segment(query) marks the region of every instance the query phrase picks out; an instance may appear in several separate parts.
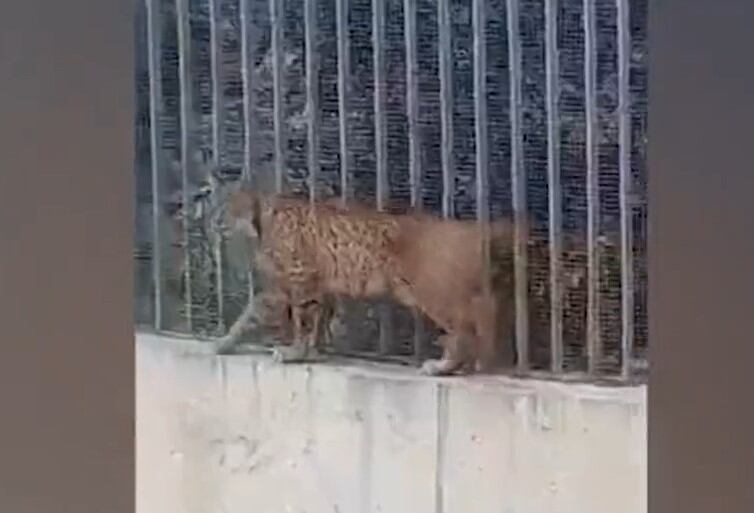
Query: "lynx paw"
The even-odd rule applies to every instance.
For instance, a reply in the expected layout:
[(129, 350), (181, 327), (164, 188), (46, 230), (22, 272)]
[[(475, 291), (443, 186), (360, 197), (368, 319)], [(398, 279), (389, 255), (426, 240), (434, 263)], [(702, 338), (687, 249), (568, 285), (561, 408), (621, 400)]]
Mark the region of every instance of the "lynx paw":
[(446, 360), (441, 360), (429, 359), (423, 363), (420, 369), (420, 374), (427, 376), (448, 376), (460, 372), (459, 366), (453, 362)]
[(422, 365), (419, 371), (421, 375), (430, 376), (439, 376), (444, 374), (442, 367), (442, 362), (439, 360), (434, 360), (430, 359), (425, 361)]
[(273, 361), (283, 364), (286, 363), (291, 363), (302, 362), (306, 360), (306, 350), (297, 346), (282, 346), (274, 349), (272, 355)]
[(313, 362), (321, 361), (324, 357), (325, 356), (321, 353), (315, 348), (310, 347), (307, 352), (306, 357), (305, 356), (306, 361)]
[(220, 355), (229, 355), (233, 354), (236, 346), (236, 337), (231, 337), (227, 336), (220, 339), (216, 342), (215, 349), (215, 354)]

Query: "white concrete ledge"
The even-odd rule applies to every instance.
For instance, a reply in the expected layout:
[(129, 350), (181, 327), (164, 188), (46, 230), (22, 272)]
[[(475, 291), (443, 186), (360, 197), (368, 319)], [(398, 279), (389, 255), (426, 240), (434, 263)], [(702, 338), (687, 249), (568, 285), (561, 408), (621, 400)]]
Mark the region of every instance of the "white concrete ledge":
[(496, 377), (435, 378), (419, 377), (414, 369), (382, 364), (350, 363), (279, 366), (263, 355), (215, 357), (202, 342), (139, 334), (137, 340), (137, 513), (334, 513), (646, 513), (646, 387), (609, 387)]

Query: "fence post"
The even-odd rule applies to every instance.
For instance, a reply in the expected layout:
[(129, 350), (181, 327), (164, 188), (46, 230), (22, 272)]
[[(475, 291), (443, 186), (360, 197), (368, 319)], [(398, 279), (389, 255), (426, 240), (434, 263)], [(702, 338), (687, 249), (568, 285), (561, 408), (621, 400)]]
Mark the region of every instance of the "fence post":
[(621, 309), (622, 313), (621, 354), (621, 377), (628, 378), (630, 374), (634, 340), (634, 277), (632, 207), (633, 190), (631, 162), (631, 120), (630, 71), (631, 45), (629, 0), (616, 0), (617, 4), (618, 70), (618, 82), (619, 104), (618, 108), (619, 146), (621, 254)]

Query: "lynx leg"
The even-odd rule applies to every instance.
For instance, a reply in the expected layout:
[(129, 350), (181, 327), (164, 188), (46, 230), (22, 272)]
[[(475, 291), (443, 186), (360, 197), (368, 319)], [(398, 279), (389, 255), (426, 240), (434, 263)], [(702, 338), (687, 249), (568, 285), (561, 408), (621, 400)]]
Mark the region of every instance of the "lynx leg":
[(278, 347), (273, 350), (273, 359), (280, 363), (291, 363), (303, 361), (307, 354), (307, 346), (306, 342), (303, 338), (304, 324), (304, 306), (300, 305), (291, 305), (291, 314), (293, 326), (293, 339), (291, 345)]
[(327, 308), (321, 303), (315, 302), (308, 305), (306, 309), (306, 316), (311, 322), (309, 327), (308, 339), (306, 349), (307, 352), (306, 356), (307, 360), (317, 360), (320, 356), (318, 348), (321, 341), (321, 325), (323, 317), (323, 308)]
[(241, 315), (231, 327), (226, 335), (215, 342), (215, 353), (219, 355), (224, 355), (231, 354), (238, 344), (241, 336), (253, 323), (255, 319), (255, 306), (253, 302), (253, 298), (250, 298), (249, 302)]
[[(271, 307), (265, 303), (280, 301), (279, 299), (268, 297), (264, 295), (258, 296), (250, 296), (249, 301), (245, 309), (236, 321), (231, 327), (226, 335), (216, 341), (215, 353), (219, 355), (233, 354), (234, 350), (240, 341), (241, 336), (246, 332), (253, 329), (257, 329), (266, 324), (267, 319), (260, 319), (260, 308), (263, 316)], [(257, 304), (258, 300), (262, 304)]]
[(433, 359), (429, 359), (424, 362), (420, 370), (421, 374), (432, 376), (446, 376), (454, 373), (462, 368), (466, 363), (466, 359), (464, 356), (461, 342), (457, 334), (447, 334), (440, 337), (439, 341), (444, 349), (442, 358), (438, 360)]
[(333, 335), (331, 325), (335, 315), (334, 299), (327, 297), (320, 305), (320, 316), (317, 322), (319, 326), (315, 325), (314, 329), (317, 334), (316, 347), (321, 348), (323, 344), (327, 347), (331, 346), (333, 341)]
[(319, 300), (314, 300), (298, 305), (291, 305), (291, 313), (293, 328), (293, 340), (291, 345), (284, 347), (279, 347), (275, 349), (273, 356), (278, 362), (285, 363), (316, 361), (320, 356), (318, 349), (323, 316), (323, 306)]

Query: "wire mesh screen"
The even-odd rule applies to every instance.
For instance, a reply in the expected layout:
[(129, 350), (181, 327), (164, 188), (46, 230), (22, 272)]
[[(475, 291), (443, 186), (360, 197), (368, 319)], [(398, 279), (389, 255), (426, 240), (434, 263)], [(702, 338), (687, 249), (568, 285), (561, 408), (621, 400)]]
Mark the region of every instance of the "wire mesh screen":
[[(513, 219), (520, 229), (511, 256), (511, 286), (515, 299), (515, 327), (509, 335), (517, 349), (518, 372), (558, 376), (635, 378), (644, 368), (647, 344), (646, 232), (647, 0), (144, 0), (137, 17), (137, 59), (136, 322), (139, 327), (206, 337), (221, 336), (240, 314), (252, 292), (264, 286), (249, 273), (249, 252), (242, 238), (223, 239), (210, 214), (239, 180), (316, 199), (340, 198), (398, 212), (414, 207), (451, 219)], [(413, 312), (384, 301), (340, 301), (337, 308), (336, 352), (416, 363), (437, 350), (431, 342), (439, 331)]]

